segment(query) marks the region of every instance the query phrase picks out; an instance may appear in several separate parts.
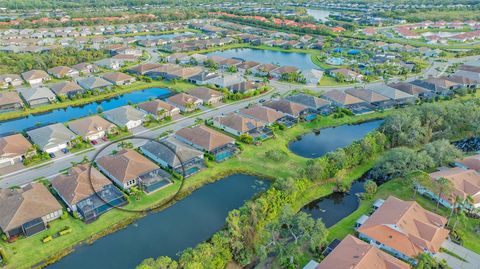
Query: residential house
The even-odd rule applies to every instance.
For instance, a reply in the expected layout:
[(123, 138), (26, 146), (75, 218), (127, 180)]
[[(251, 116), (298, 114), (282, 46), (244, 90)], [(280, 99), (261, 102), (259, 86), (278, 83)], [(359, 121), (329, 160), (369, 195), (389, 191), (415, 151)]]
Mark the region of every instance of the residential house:
[(252, 105), (252, 106), (245, 108), (240, 109), (238, 113), (246, 117), (259, 121), (268, 126), (269, 126), (286, 116), (284, 113), (280, 112), (277, 111), (268, 107), (266, 107), (258, 105)]
[(75, 120), (68, 123), (68, 128), (73, 131), (77, 135), (82, 137), (86, 141), (93, 141), (101, 138), (116, 131), (116, 126), (112, 123), (108, 121), (97, 115), (86, 117)]
[(56, 66), (58, 67), (54, 67), (47, 70), (48, 74), (49, 74), (54, 77), (59, 79), (69, 77), (75, 77), (79, 75), (79, 71), (66, 66)]
[(399, 83), (394, 83), (387, 85), (390, 87), (399, 90), (416, 97), (419, 98), (428, 98), (432, 97), (432, 93), (426, 89), (417, 85), (406, 82), (397, 82)]
[(123, 193), (114, 186), (111, 181), (107, 178), (94, 167), (90, 167), (90, 164), (77, 164), (69, 169), (66, 174), (61, 174), (55, 177), (52, 181), (52, 187), (61, 199), (68, 207), (69, 211), (81, 218), (88, 223), (96, 219), (101, 215), (114, 207), (118, 207), (127, 203), (127, 199), (124, 197)]
[(341, 107), (348, 108), (352, 108), (358, 106), (368, 106), (367, 102), (361, 99), (347, 93), (343, 92), (339, 90), (330, 90), (323, 94), (322, 97), (330, 101), (335, 105)]
[(45, 87), (36, 87), (32, 88), (26, 88), (18, 89), (18, 91), (27, 104), (32, 107), (51, 103), (56, 101), (56, 97), (54, 93), (49, 89)]
[(98, 77), (92, 77), (94, 76), (90, 77), (89, 77), (78, 79), (77, 82), (80, 86), (86, 90), (102, 90), (110, 88), (113, 84), (106, 80), (102, 78)]
[(223, 69), (227, 69), (232, 67), (236, 67), (235, 68), (242, 63), (242, 61), (238, 59), (232, 58), (228, 58), (218, 63), (219, 67), (219, 68)]
[(109, 59), (116, 60), (123, 62), (134, 62), (139, 61), (139, 57), (134, 55), (126, 54), (117, 54), (113, 56)]
[(60, 82), (53, 84), (49, 85), (50, 89), (58, 96), (63, 96), (72, 97), (77, 95), (78, 94), (82, 94), (85, 90), (76, 83), (71, 81), (62, 81), (64, 82)]
[(284, 98), (290, 101), (303, 105), (308, 107), (313, 110), (320, 111), (330, 106), (330, 102), (324, 99), (316, 97), (308, 94), (300, 93), (299, 94), (291, 95)]
[(391, 101), (391, 99), (385, 96), (373, 91), (369, 89), (361, 88), (353, 88), (345, 90), (345, 93), (349, 94), (358, 98), (372, 105), (377, 108), (386, 108), (390, 107), (394, 105), (394, 102)]
[(270, 75), (275, 78), (279, 79), (283, 77), (285, 75), (293, 73), (299, 73), (300, 71), (297, 67), (289, 66), (281, 66), (269, 72)]
[(130, 68), (125, 71), (132, 74), (141, 75), (145, 75), (152, 70), (153, 70), (162, 66), (161, 64), (153, 63), (144, 63), (146, 64), (141, 64)]
[(260, 63), (253, 61), (245, 61), (237, 65), (237, 69), (239, 72), (244, 74), (250, 71), (256, 67), (260, 65)]
[[(424, 80), (418, 80), (418, 79), (410, 82), (410, 83), (415, 85), (426, 89), (432, 93), (432, 95), (437, 95), (448, 96), (454, 93), (453, 92), (449, 87), (446, 88), (441, 86), (441, 82), (439, 80), (437, 83), (436, 79)], [(453, 82), (449, 82), (448, 84), (452, 83), (453, 85)]]
[(100, 171), (109, 177), (116, 185), (125, 190), (129, 190), (133, 187), (137, 186), (148, 194), (163, 187), (171, 183), (171, 176), (154, 163), (134, 150), (128, 149), (124, 149), (112, 155), (103, 156), (95, 161)]
[(113, 73), (108, 73), (103, 75), (103, 78), (108, 81), (114, 85), (118, 86), (121, 85), (128, 85), (135, 81), (135, 77), (119, 72), (111, 72)]
[(306, 84), (311, 85), (318, 85), (318, 84), (321, 80), (323, 77), (324, 72), (316, 69), (312, 69), (302, 72), (304, 79), (305, 77), (306, 83)]
[(7, 238), (11, 238), (21, 236), (30, 236), (47, 229), (47, 224), (52, 221), (62, 216), (62, 207), (45, 186), (39, 183), (31, 183), (21, 188), (15, 189), (0, 189), (0, 228)]
[(191, 77), (195, 76), (203, 72), (203, 68), (198, 66), (193, 66), (195, 67), (182, 67), (172, 70), (166, 71), (163, 77), (168, 80), (180, 79), (181, 80), (187, 80)]
[(140, 147), (141, 152), (146, 156), (158, 163), (165, 168), (171, 169), (177, 173), (186, 177), (190, 176), (199, 171), (205, 167), (204, 160), (204, 153), (196, 149), (181, 142), (173, 137), (169, 137), (158, 141), (150, 141)]
[(445, 169), (429, 174), (433, 181), (442, 178), (444, 178), (450, 181), (453, 187), (452, 193), (446, 194), (441, 196), (419, 185), (418, 188), (419, 193), (427, 195), (433, 199), (440, 202), (444, 206), (451, 209), (454, 205), (456, 196), (461, 198), (460, 202), (465, 201), (470, 196), (473, 200), (473, 208), (480, 208), (480, 174), (476, 170), (470, 169), (466, 169), (459, 167), (453, 167), (455, 168)]
[(249, 81), (244, 81), (233, 84), (227, 87), (230, 92), (235, 93), (245, 93), (256, 90), (261, 87), (265, 85), (264, 83), (260, 83), (255, 81), (253, 81), (247, 80)]
[(208, 84), (216, 78), (221, 76), (217, 72), (211, 71), (204, 71), (196, 75), (192, 76), (187, 79), (189, 83), (190, 82), (199, 85), (204, 85)]
[(251, 69), (252, 73), (253, 74), (257, 76), (262, 76), (262, 77), (266, 76), (270, 76), (271, 72), (276, 69), (279, 68), (277, 65), (269, 64), (261, 64)]
[(166, 61), (169, 63), (176, 64), (186, 64), (190, 62), (191, 58), (188, 54), (184, 53), (174, 53), (172, 54), (171, 54), (166, 57)]
[(271, 136), (271, 130), (265, 127), (265, 123), (259, 121), (252, 118), (249, 118), (240, 114), (235, 113), (231, 113), (226, 115), (214, 117), (212, 121), (213, 126), (231, 134), (237, 137), (244, 134), (248, 135), (252, 137), (256, 140), (262, 140)]
[(476, 155), (469, 156), (455, 162), (456, 166), (461, 167), (465, 169), (470, 169), (480, 172), (480, 154), (476, 154)]
[(208, 82), (205, 84), (210, 84), (215, 86), (218, 88), (227, 88), (231, 86), (245, 81), (245, 80), (241, 75), (237, 74), (222, 74), (221, 76), (217, 76), (214, 78), (205, 82)]
[(198, 87), (193, 89), (189, 90), (189, 94), (202, 100), (204, 104), (208, 104), (211, 105), (219, 103), (223, 100), (224, 96), (224, 94), (218, 91), (213, 90), (209, 88), (203, 87)]
[(203, 100), (189, 94), (183, 93), (178, 93), (166, 99), (166, 102), (174, 106), (179, 108), (181, 112), (191, 112), (195, 110), (201, 108), (199, 107), (203, 105)]
[(0, 75), (0, 88), (5, 89), (6, 89), (9, 87), (13, 87), (20, 86), (23, 82), (22, 78), (18, 75), (14, 74), (4, 74)]
[(319, 264), (311, 269), (373, 269), (411, 269), (410, 265), (402, 261), (351, 235), (347, 235)]
[(276, 100), (270, 100), (264, 103), (263, 105), (267, 107), (271, 108), (277, 111), (292, 116), (290, 117), (298, 118), (302, 116), (306, 116), (309, 113), (310, 109), (306, 106), (284, 99), (280, 99)]
[(198, 125), (196, 126), (183, 128), (175, 133), (175, 137), (179, 140), (200, 150), (204, 151), (213, 156), (215, 160), (219, 162), (224, 160), (230, 157), (236, 152), (237, 148), (235, 145), (235, 140), (228, 136), (219, 132), (209, 128), (204, 125)]
[(331, 76), (337, 78), (342, 77), (340, 78), (346, 81), (349, 82), (355, 81), (360, 82), (363, 80), (363, 75), (351, 70), (344, 68), (338, 68), (340, 69), (336, 69), (329, 71), (329, 72)]
[(397, 104), (401, 105), (414, 103), (416, 99), (416, 97), (407, 93), (403, 91), (398, 90), (389, 86), (382, 84), (383, 85), (376, 84), (374, 85), (368, 85), (367, 88), (391, 99)]
[(393, 254), (396, 257), (409, 262), (414, 263), (417, 256), (424, 253), (433, 254), (439, 252), (442, 244), (448, 237), (449, 231), (443, 227), (447, 224), (447, 219), (439, 215), (424, 209), (416, 201), (404, 201), (392, 196), (391, 196), (357, 229), (360, 239), (365, 240), (374, 246)]
[(476, 89), (480, 84), (480, 78), (479, 80), (473, 79), (470, 78), (465, 76), (452, 75), (444, 78), (449, 81), (450, 81), (459, 85), (459, 87), (462, 87), (470, 89)]
[(41, 70), (29, 70), (31, 71), (23, 72), (21, 75), (24, 80), (31, 85), (39, 84), (46, 81), (50, 80), (50, 77), (45, 71)]
[(157, 119), (162, 119), (166, 117), (173, 117), (180, 114), (180, 109), (164, 101), (159, 99), (154, 100), (142, 103), (139, 104), (137, 108), (142, 111), (143, 111), (148, 114), (152, 115)]
[(16, 92), (2, 91), (4, 92), (0, 92), (0, 112), (6, 112), (20, 109), (23, 107), (23, 103), (20, 97), (17, 92)]
[(86, 75), (95, 73), (99, 71), (99, 67), (94, 64), (85, 62), (84, 63), (80, 63), (72, 66), (72, 68), (76, 70), (82, 75)]
[(105, 59), (99, 60), (95, 62), (95, 65), (101, 67), (108, 69), (116, 70), (120, 69), (123, 65), (123, 61), (115, 59), (107, 58)]
[(145, 118), (146, 113), (127, 105), (128, 106), (123, 106), (110, 110), (104, 112), (103, 114), (106, 119), (111, 122), (118, 126), (122, 127), (126, 127), (128, 129), (132, 129), (141, 126)]
[(53, 124), (37, 128), (26, 132), (31, 141), (37, 145), (38, 145), (41, 150), (48, 153), (52, 153), (57, 152), (63, 149), (70, 147), (73, 140), (75, 139), (76, 135), (61, 123)]
[(36, 152), (32, 151), (33, 147), (31, 143), (24, 137), (20, 134), (16, 134), (7, 136), (0, 137), (0, 167), (5, 167), (14, 165), (20, 163), (27, 157), (36, 153)]

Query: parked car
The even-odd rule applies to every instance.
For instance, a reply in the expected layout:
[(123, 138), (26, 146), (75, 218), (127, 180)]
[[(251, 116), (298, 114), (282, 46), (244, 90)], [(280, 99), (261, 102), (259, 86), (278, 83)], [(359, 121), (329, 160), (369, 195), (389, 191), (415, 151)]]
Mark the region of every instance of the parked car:
[(63, 148), (61, 151), (65, 154), (67, 154), (69, 152), (67, 148)]
[(95, 145), (99, 143), (95, 140), (92, 140), (91, 143), (93, 145)]
[(106, 142), (107, 140), (108, 142), (108, 138), (106, 137), (102, 137), (102, 140)]
[(52, 159), (56, 157), (54, 153), (49, 153), (50, 158), (52, 158)]
[(257, 102), (262, 103), (263, 103), (267, 100), (264, 99), (261, 99)]

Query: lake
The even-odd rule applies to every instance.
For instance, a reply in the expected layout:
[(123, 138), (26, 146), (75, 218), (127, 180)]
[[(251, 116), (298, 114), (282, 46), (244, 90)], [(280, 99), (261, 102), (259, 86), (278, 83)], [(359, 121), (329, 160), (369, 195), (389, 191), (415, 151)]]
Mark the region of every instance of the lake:
[(311, 132), (297, 138), (298, 139), (289, 143), (288, 147), (293, 153), (306, 158), (317, 158), (322, 156), (339, 148), (345, 147), (349, 145), (354, 141), (362, 139), (365, 135), (379, 127), (383, 121), (381, 120), (377, 120), (354, 125), (344, 125), (336, 127), (321, 129), (319, 133)]
[(177, 33), (158, 35), (140, 35), (134, 36), (135, 40), (139, 40), (137, 41), (144, 40), (161, 40), (159, 39), (167, 40), (178, 37), (182, 37), (191, 36), (195, 34), (191, 32), (184, 32), (182, 33)]
[(245, 201), (250, 199), (256, 194), (268, 188), (270, 182), (261, 180), (257, 177), (243, 174), (234, 174), (216, 182), (202, 187), (180, 201), (160, 212), (151, 213), (125, 228), (97, 240), (91, 245), (81, 245), (71, 254), (65, 257), (56, 263), (46, 267), (50, 269), (81, 269), (85, 268), (94, 269), (114, 268), (119, 269), (133, 269), (145, 259), (150, 257), (167, 256), (177, 259), (177, 253), (194, 246), (208, 239), (224, 226), (228, 212), (243, 205)]
[(332, 11), (320, 9), (307, 9), (307, 14), (315, 18), (316, 20), (321, 21), (327, 21), (331, 12)]
[(355, 181), (352, 185), (348, 193), (335, 192), (325, 197), (323, 197), (315, 201), (313, 201), (302, 208), (302, 211), (310, 214), (313, 218), (317, 219), (321, 218), (325, 224), (327, 228), (332, 226), (344, 218), (348, 216), (354, 212), (359, 206), (359, 202), (358, 198), (356, 194), (364, 192), (363, 186), (364, 182), (359, 181)]
[(277, 64), (282, 66), (287, 65), (294, 66), (302, 70), (317, 69), (321, 69), (313, 63), (310, 58), (310, 55), (305, 53), (275, 51), (259, 49), (243, 48), (237, 49), (230, 49), (221, 51), (217, 51), (206, 54), (209, 56), (215, 55), (227, 58), (237, 58), (248, 61), (254, 61), (262, 63), (271, 64)]
[(19, 118), (2, 122), (0, 122), (0, 134), (3, 134), (15, 132), (19, 132), (39, 126), (60, 122), (65, 122), (82, 117), (97, 113), (98, 107), (101, 107), (103, 111), (109, 110), (132, 103), (133, 104), (147, 101), (151, 98), (155, 98), (168, 96), (171, 92), (170, 90), (162, 88), (148, 88), (146, 89), (124, 94), (113, 98), (80, 106), (72, 107), (72, 106), (62, 109), (58, 109), (48, 112), (40, 114), (30, 115), (24, 118)]

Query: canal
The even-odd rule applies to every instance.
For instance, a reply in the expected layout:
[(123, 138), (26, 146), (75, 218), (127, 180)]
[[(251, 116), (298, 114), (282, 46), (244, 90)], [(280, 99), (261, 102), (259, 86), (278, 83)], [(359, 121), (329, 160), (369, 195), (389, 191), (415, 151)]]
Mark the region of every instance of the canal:
[(74, 252), (46, 268), (53, 269), (81, 269), (85, 268), (94, 269), (112, 268), (119, 269), (133, 269), (146, 258), (162, 256), (167, 256), (177, 259), (177, 254), (187, 248), (192, 247), (210, 238), (213, 234), (224, 226), (228, 212), (243, 205), (245, 201), (250, 199), (256, 194), (269, 188), (269, 182), (256, 177), (242, 174), (234, 174), (216, 182), (202, 187), (180, 201), (162, 211), (149, 214), (126, 228), (101, 238), (90, 245), (82, 245), (76, 248)]
[(221, 51), (217, 51), (206, 54), (209, 56), (215, 55), (227, 58), (235, 58), (242, 59), (248, 61), (254, 61), (267, 64), (277, 64), (281, 66), (288, 65), (296, 67), (302, 70), (319, 69), (311, 60), (309, 54), (304, 53), (275, 51), (259, 49), (243, 48), (237, 49), (230, 49)]
[(96, 114), (100, 106), (102, 111), (105, 111), (129, 104), (129, 103), (134, 104), (146, 101), (152, 98), (167, 97), (171, 92), (170, 90), (162, 88), (149, 88), (142, 90), (128, 93), (109, 99), (80, 106), (63, 108), (40, 114), (36, 114), (21, 118), (0, 122), (0, 134), (4, 134), (18, 132), (36, 127), (59, 122), (65, 122), (82, 117), (94, 114)]
[(301, 136), (296, 140), (289, 143), (288, 147), (293, 153), (306, 158), (316, 158), (321, 157), (328, 153), (340, 148), (348, 146), (353, 142), (361, 139), (370, 132), (378, 128), (383, 121), (381, 120), (378, 120), (352, 125), (344, 125), (336, 127), (321, 129), (319, 133), (311, 132)]

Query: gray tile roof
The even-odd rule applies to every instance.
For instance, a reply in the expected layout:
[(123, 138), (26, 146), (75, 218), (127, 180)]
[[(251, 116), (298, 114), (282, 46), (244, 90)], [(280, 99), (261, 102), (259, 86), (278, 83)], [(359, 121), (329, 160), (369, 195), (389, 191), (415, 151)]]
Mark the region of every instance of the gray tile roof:
[(18, 91), (27, 102), (29, 102), (33, 100), (45, 98), (50, 99), (55, 99), (56, 97), (54, 93), (49, 89), (45, 87), (37, 87), (33, 88), (23, 88), (18, 90)]
[(151, 141), (147, 143), (141, 147), (143, 151), (146, 151), (160, 159), (164, 161), (171, 167), (176, 167), (181, 166), (182, 162), (184, 164), (189, 161), (196, 157), (200, 157), (204, 154), (202, 152), (191, 147), (183, 143), (172, 137), (163, 140), (159, 143)]
[(302, 93), (294, 95), (292, 95), (284, 98), (290, 101), (304, 105), (311, 108), (316, 109), (324, 107), (330, 105), (330, 102), (324, 99), (320, 98), (310, 95)]
[(117, 125), (121, 126), (125, 126), (129, 121), (135, 121), (142, 120), (146, 115), (147, 114), (143, 112), (130, 106), (123, 106), (110, 110), (109, 110), (103, 113), (106, 119), (112, 122)]
[(38, 145), (41, 149), (45, 150), (46, 149), (51, 148), (64, 143), (69, 142), (77, 136), (60, 122), (55, 124), (49, 125), (28, 131), (27, 132), (28, 135), (34, 143)]
[(86, 77), (88, 78), (79, 79), (77, 82), (81, 87), (88, 90), (93, 89), (105, 87), (112, 86), (113, 84), (102, 78), (96, 77)]

